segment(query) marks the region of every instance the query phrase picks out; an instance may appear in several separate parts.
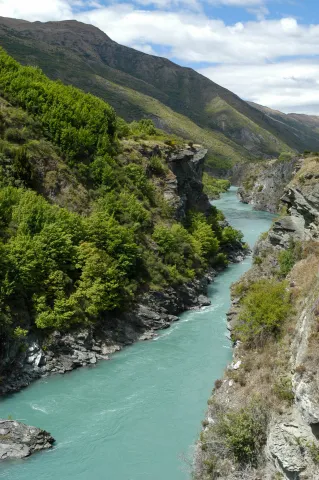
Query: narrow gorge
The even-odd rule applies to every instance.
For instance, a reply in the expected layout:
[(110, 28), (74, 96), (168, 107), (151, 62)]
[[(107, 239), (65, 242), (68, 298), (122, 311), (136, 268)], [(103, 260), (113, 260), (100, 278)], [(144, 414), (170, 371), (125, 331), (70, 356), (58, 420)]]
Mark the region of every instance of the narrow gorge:
[[(0, 477), (12, 480), (37, 478), (42, 475), (47, 480), (55, 479), (57, 475), (64, 480), (73, 475), (80, 480), (86, 480), (88, 475), (101, 480), (105, 477), (105, 468), (117, 479), (125, 480), (129, 477), (133, 479), (158, 480), (164, 479), (183, 480), (189, 478), (193, 452), (192, 448), (200, 427), (199, 422), (205, 411), (212, 379), (220, 377), (226, 365), (231, 359), (231, 346), (227, 336), (225, 316), (230, 304), (229, 288), (252, 264), (249, 256), (243, 261), (229, 266), (224, 272), (220, 273), (208, 287), (208, 295), (212, 305), (184, 313), (170, 329), (160, 331), (153, 341), (140, 342), (113, 355), (111, 361), (99, 363), (95, 366), (83, 368), (63, 376), (53, 376), (40, 380), (18, 393), (1, 401), (1, 413), (32, 425), (39, 425), (50, 431), (56, 440), (56, 445), (50, 453), (43, 453), (21, 463), (2, 465)], [(253, 211), (250, 206), (239, 203), (236, 197), (236, 189), (233, 188), (214, 204), (224, 212), (228, 221), (235, 227), (242, 229), (247, 242), (252, 246), (260, 234), (269, 227), (273, 215), (263, 212)]]
[[(273, 13), (268, 0), (217, 0), (194, 12), (187, 0), (189, 12), (177, 18), (180, 2), (127, 2), (110, 22), (108, 12), (121, 2), (90, 2), (91, 15), (85, 14), (86, 1), (58, 0), (70, 19), (60, 12), (58, 22), (0, 17), (0, 480), (233, 480), (319, 480), (319, 134), (319, 116), (283, 112), (254, 103), (269, 97), (287, 106), (316, 81), (293, 76), (283, 96), (278, 93), (286, 82), (276, 65), (287, 57), (262, 56), (272, 42), (270, 32), (279, 29), (289, 50), (301, 31), (295, 17), (273, 20), (258, 48), (258, 64), (245, 101), (239, 95), (247, 70), (247, 44), (252, 48)], [(124, 47), (94, 25), (81, 23), (101, 8), (107, 27), (131, 20), (135, 28), (122, 28), (127, 40)], [(225, 12), (231, 3), (238, 12), (241, 3), (247, 15), (264, 16), (257, 29), (253, 21), (239, 21), (233, 26), (210, 16), (210, 8)], [(267, 91), (258, 99), (255, 80), (276, 66), (277, 80), (267, 74)], [(219, 73), (235, 81), (237, 95), (208, 78)], [(170, 36), (159, 32), (163, 22), (181, 44), (168, 45)], [(145, 43), (145, 25), (156, 34), (156, 42)], [(174, 3), (168, 24), (160, 19)], [(225, 27), (228, 39), (223, 46), (220, 33)], [(202, 41), (207, 32), (216, 48), (210, 50), (210, 41)], [(5, 0), (0, 1), (0, 16), (4, 13)], [(317, 28), (311, 24), (312, 40), (312, 46)]]

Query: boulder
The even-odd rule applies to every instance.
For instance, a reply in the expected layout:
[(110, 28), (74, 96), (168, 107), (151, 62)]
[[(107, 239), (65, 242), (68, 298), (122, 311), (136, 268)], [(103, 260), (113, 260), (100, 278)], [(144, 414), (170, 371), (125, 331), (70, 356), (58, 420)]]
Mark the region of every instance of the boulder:
[(13, 459), (21, 459), (29, 456), (35, 452), (51, 448), (54, 442), (54, 438), (48, 432), (32, 426), (28, 426), (19, 422), (11, 420), (6, 420), (0, 419), (0, 460)]

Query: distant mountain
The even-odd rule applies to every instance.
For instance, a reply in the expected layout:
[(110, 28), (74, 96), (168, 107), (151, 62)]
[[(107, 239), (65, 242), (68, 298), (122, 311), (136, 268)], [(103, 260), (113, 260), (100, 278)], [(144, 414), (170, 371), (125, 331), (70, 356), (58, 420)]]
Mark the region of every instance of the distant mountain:
[(292, 113), (286, 114), (268, 107), (262, 106), (252, 102), (247, 102), (253, 107), (257, 109), (266, 115), (271, 119), (279, 123), (288, 127), (300, 141), (303, 145), (307, 145), (307, 149), (316, 150), (315, 146), (318, 142), (319, 128), (319, 116)]
[(206, 145), (217, 163), (226, 164), (264, 157), (274, 156), (283, 151), (319, 150), (319, 135), (308, 122), (301, 119), (297, 121), (302, 127), (299, 132), (294, 119), (284, 122), (257, 106), (247, 103), (234, 94), (191, 69), (179, 66), (164, 58), (146, 54), (118, 44), (97, 28), (75, 21), (49, 22), (31, 22), (0, 17), (0, 45), (6, 49), (8, 53), (24, 64), (39, 65), (50, 78), (61, 80), (91, 92), (107, 101), (128, 121), (145, 117), (152, 118), (160, 128)]

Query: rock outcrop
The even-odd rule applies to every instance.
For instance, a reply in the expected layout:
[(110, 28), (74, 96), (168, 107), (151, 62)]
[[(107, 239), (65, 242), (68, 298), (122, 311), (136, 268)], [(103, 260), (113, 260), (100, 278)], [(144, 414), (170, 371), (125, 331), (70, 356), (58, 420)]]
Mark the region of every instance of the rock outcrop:
[(257, 163), (237, 169), (234, 174), (237, 178), (237, 182), (240, 186), (238, 190), (238, 196), (241, 202), (253, 205), (254, 209), (268, 211), (272, 213), (276, 213), (285, 188), (302, 164), (302, 159), (296, 157), (288, 161), (273, 160), (261, 163)]
[(10, 459), (22, 459), (36, 452), (52, 448), (55, 439), (47, 432), (38, 428), (26, 425), (17, 421), (0, 419), (0, 461)]
[(208, 197), (203, 191), (202, 177), (204, 169), (204, 162), (207, 152), (207, 150), (195, 145), (193, 147), (179, 151), (171, 155), (168, 160), (169, 167), (176, 177), (177, 181), (177, 192), (181, 202), (180, 208), (177, 209), (177, 218), (181, 219), (185, 217), (185, 212), (195, 208), (203, 212), (208, 211), (209, 207)]

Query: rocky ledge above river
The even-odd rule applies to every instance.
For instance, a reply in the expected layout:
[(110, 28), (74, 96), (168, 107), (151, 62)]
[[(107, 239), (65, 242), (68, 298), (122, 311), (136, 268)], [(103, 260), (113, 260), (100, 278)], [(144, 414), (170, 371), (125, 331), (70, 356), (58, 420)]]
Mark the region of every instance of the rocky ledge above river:
[(55, 440), (48, 432), (32, 426), (28, 426), (17, 421), (0, 419), (0, 461), (8, 459), (21, 459), (29, 456), (35, 452), (51, 448)]

